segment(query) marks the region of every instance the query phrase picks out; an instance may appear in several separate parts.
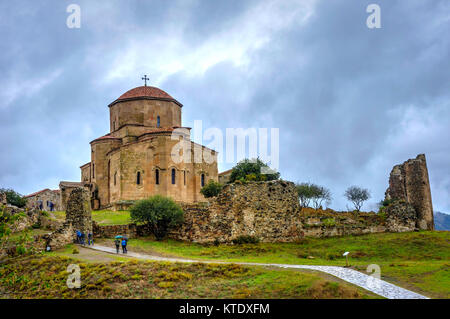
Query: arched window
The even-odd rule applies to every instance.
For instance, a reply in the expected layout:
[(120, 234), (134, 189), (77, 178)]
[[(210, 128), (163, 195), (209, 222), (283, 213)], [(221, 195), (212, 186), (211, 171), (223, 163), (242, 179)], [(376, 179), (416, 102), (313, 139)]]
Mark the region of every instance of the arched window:
[(155, 184), (159, 185), (159, 169), (156, 169), (155, 172)]
[(202, 187), (205, 186), (205, 174), (201, 174), (201, 185)]
[(139, 185), (141, 184), (141, 172), (137, 172), (137, 175), (136, 184)]
[(159, 129), (160, 125), (160, 116), (157, 116), (157, 126)]
[(176, 178), (176, 171), (174, 168), (171, 170), (172, 184), (175, 184)]

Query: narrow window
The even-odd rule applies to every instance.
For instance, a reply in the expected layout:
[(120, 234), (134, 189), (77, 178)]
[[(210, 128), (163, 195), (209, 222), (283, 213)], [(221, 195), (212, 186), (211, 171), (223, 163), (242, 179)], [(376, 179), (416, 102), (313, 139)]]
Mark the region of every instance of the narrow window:
[(184, 173), (183, 177), (184, 183), (185, 186), (186, 184), (186, 171), (182, 172)]
[(176, 176), (176, 172), (174, 168), (173, 168), (171, 172), (172, 174), (171, 173), (172, 177), (172, 184), (175, 184)]
[(92, 177), (95, 178), (95, 164), (93, 164), (92, 167)]
[(157, 168), (155, 171), (155, 181), (156, 185), (159, 185), (159, 171)]
[(137, 172), (137, 180), (136, 181), (137, 185), (140, 185), (141, 183), (141, 173), (139, 172)]
[(159, 129), (160, 125), (160, 116), (157, 116), (157, 126)]
[(118, 172), (115, 172), (114, 177), (114, 185), (116, 185), (117, 173)]
[(116, 123), (117, 122), (113, 121), (113, 131), (115, 131), (116, 127)]
[(201, 174), (201, 185), (202, 187), (205, 186), (205, 174)]

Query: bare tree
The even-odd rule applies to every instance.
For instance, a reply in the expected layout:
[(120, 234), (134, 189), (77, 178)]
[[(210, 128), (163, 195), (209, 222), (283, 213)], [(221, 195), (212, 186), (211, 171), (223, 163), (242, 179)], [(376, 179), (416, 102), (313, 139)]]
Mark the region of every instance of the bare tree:
[(346, 198), (354, 204), (356, 210), (360, 212), (361, 206), (362, 208), (363, 203), (371, 197), (370, 193), (368, 189), (361, 188), (357, 186), (351, 186), (346, 190), (345, 194)]

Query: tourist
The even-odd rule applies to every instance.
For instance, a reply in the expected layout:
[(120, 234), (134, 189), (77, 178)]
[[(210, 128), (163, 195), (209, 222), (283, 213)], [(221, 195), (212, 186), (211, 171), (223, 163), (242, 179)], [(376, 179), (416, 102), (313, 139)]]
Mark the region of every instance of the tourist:
[(77, 242), (79, 244), (81, 244), (81, 232), (78, 230), (76, 230)]
[(115, 238), (115, 243), (117, 255), (119, 252), (120, 244), (120, 240), (119, 238)]
[(127, 242), (126, 238), (122, 238), (122, 249), (124, 254), (128, 253), (127, 252)]
[(54, 211), (54, 206), (53, 202), (50, 201), (49, 204), (50, 211)]
[(93, 243), (93, 236), (92, 232), (89, 231), (88, 234), (88, 245), (93, 245), (94, 241)]
[(81, 232), (81, 245), (85, 246), (83, 245), (85, 245), (85, 233), (83, 232)]

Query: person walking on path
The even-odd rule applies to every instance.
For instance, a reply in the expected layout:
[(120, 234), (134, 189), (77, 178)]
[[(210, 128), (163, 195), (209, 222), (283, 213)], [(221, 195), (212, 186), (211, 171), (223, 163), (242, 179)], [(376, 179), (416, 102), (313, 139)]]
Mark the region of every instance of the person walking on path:
[(84, 246), (85, 244), (85, 233), (83, 232), (81, 232), (81, 245)]
[(81, 244), (81, 232), (78, 230), (76, 230), (77, 242), (79, 244)]
[(117, 254), (119, 254), (120, 245), (121, 241), (120, 238), (115, 238), (115, 242), (116, 250)]
[(93, 240), (93, 236), (92, 232), (89, 231), (88, 234), (88, 245), (92, 245), (94, 244)]
[(124, 254), (128, 253), (127, 252), (127, 240), (124, 238), (122, 238), (122, 249)]

